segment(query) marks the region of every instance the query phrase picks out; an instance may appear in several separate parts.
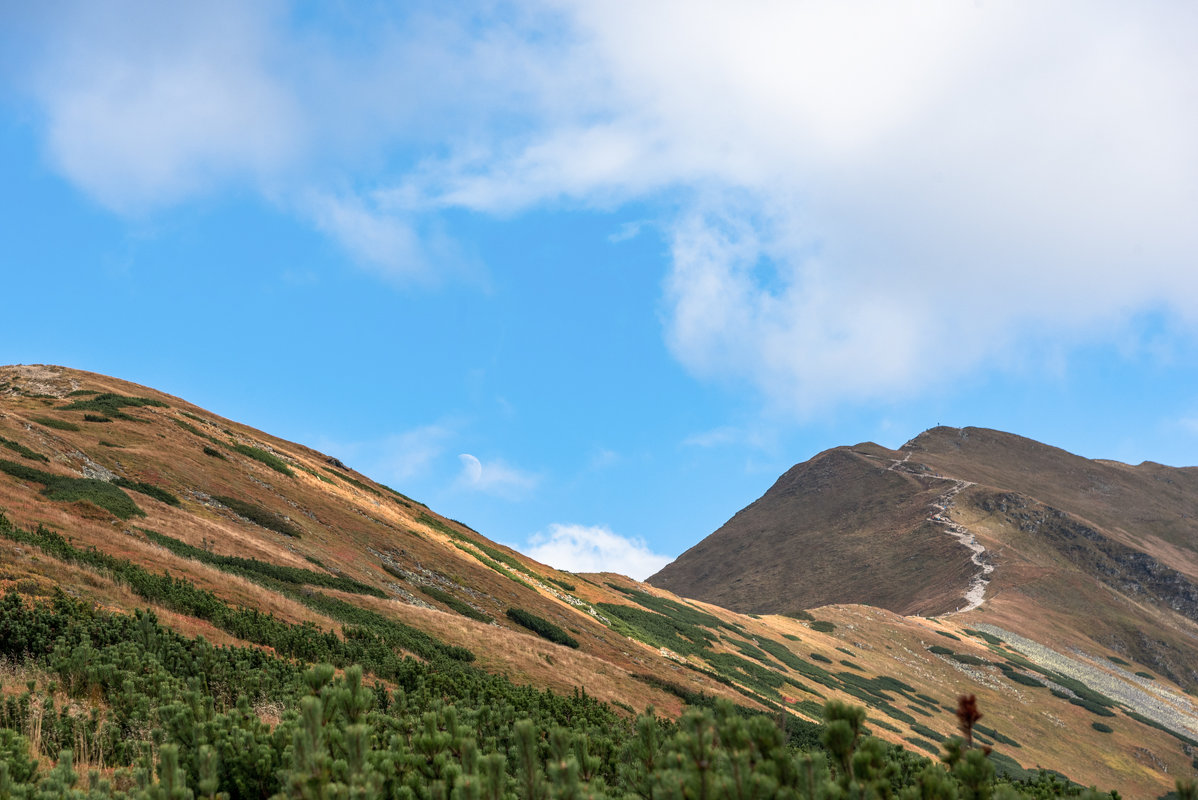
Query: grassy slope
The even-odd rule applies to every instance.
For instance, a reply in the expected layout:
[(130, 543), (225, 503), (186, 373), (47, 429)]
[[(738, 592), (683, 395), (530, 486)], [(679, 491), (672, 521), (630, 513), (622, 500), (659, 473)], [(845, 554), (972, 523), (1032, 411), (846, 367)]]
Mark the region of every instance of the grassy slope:
[[(1066, 771), (1083, 783), (1116, 786), (1129, 796), (1154, 796), (1169, 788), (1171, 778), (1135, 760), (1140, 747), (1177, 775), (1189, 766), (1175, 739), (1121, 716), (1110, 721), (1114, 734), (1102, 734), (1089, 727), (1097, 717), (1046, 692), (1015, 685), (993, 667), (964, 671), (959, 663), (927, 651), (935, 643), (986, 657), (987, 647), (937, 636), (937, 628), (960, 632), (957, 622), (937, 623), (859, 606), (820, 609), (815, 616), (836, 623), (832, 633), (821, 633), (805, 622), (776, 616), (754, 618), (698, 602), (690, 606), (717, 619), (707, 651), (723, 663), (749, 663), (792, 679), (771, 695), (747, 677), (732, 680), (740, 690), (680, 663), (682, 658), (607, 626), (584, 610), (604, 602), (645, 609), (609, 583), (677, 602), (670, 594), (618, 576), (574, 576), (538, 564), (328, 461), (324, 455), (215, 416), (176, 398), (106, 377), (55, 368), (0, 368), (0, 435), (49, 458), (37, 466), (67, 476), (102, 467), (126, 478), (162, 486), (183, 501), (179, 509), (135, 493), (131, 494), (148, 516), (125, 523), (92, 506), (48, 501), (34, 486), (0, 474), (0, 505), (11, 520), (23, 526), (45, 525), (71, 537), (76, 546), (92, 546), (152, 569), (168, 569), (231, 602), (261, 609), (287, 621), (311, 621), (324, 629), (340, 629), (340, 624), (273, 588), (172, 553), (149, 541), (137, 528), (148, 528), (197, 547), (303, 569), (329, 570), (383, 589), (388, 599), (328, 591), (324, 593), (382, 613), (474, 651), (484, 669), (567, 693), (578, 685), (594, 696), (639, 709), (651, 704), (672, 716), (683, 706), (676, 692), (727, 696), (747, 705), (779, 703), (806, 715), (826, 698), (863, 702), (839, 677), (825, 686), (763, 654), (756, 645), (782, 646), (807, 664), (851, 676), (897, 678), (938, 703), (935, 709), (892, 692), (890, 706), (943, 736), (954, 732), (953, 704), (958, 693), (977, 693), (989, 724), (1021, 742), (1022, 748), (998, 747), (1024, 764)], [(117, 610), (145, 606), (145, 602), (107, 577), (0, 539), (0, 588), (44, 596), (56, 587)], [(157, 399), (168, 407), (126, 408), (131, 420), (87, 424), (65, 395), (79, 389)], [(300, 539), (286, 537), (246, 521), (206, 498), (231, 495), (288, 518), (303, 531)], [(504, 611), (515, 605), (561, 625), (582, 643), (578, 651), (551, 644), (506, 621)], [(417, 589), (410, 576), (427, 581), (493, 617), (497, 624), (480, 623), (452, 612)], [(161, 619), (175, 627), (222, 644), (233, 640), (207, 623), (159, 609)], [(911, 724), (873, 711), (874, 732), (897, 743), (914, 734)], [(272, 453), (290, 468), (292, 476), (237, 451), (236, 444)], [(38, 425), (33, 417), (53, 417), (80, 425), (77, 432)], [(695, 654), (690, 665), (710, 671), (715, 663)], [(1011, 626), (1010, 615), (997, 603), (996, 624)], [(522, 570), (496, 561), (496, 552), (521, 565)], [(204, 453), (203, 447), (220, 450), (225, 460)], [(568, 593), (549, 578), (575, 586)]]

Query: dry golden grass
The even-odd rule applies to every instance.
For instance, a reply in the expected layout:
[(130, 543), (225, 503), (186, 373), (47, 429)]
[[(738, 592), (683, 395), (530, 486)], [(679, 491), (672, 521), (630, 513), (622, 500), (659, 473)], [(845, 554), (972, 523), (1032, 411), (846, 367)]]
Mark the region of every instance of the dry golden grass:
[[(306, 447), (278, 439), (147, 388), (88, 373), (40, 368), (0, 368), (0, 380), (16, 375), (23, 386), (59, 396), (80, 388), (161, 399), (171, 407), (130, 410), (148, 422), (116, 421), (68, 432), (23, 425), (31, 416), (53, 415), (52, 400), (0, 394), (0, 434), (50, 456), (49, 471), (78, 474), (87, 459), (125, 476), (158, 484), (179, 497), (183, 507), (172, 508), (139, 494), (133, 496), (148, 516), (123, 523), (86, 507), (48, 502), (37, 491), (0, 474), (0, 507), (19, 526), (46, 525), (70, 537), (77, 546), (92, 546), (155, 570), (167, 569), (235, 604), (254, 607), (291, 622), (311, 620), (324, 629), (337, 629), (336, 623), (253, 582), (175, 555), (152, 544), (134, 528), (146, 527), (199, 547), (209, 542), (215, 552), (317, 570), (306, 556), (317, 558), (330, 570), (384, 588), (396, 584), (420, 598), (419, 590), (384, 572), (379, 553), (415, 574), (427, 568), (450, 582), (450, 588), (497, 619), (495, 626), (403, 602), (330, 592), (476, 652), (479, 667), (523, 683), (567, 693), (580, 686), (597, 698), (674, 715), (682, 709), (678, 699), (629, 676), (646, 673), (693, 690), (748, 703), (741, 694), (677, 664), (646, 645), (622, 637), (550, 591), (524, 587), (455, 547), (444, 533), (418, 521), (426, 508), (409, 508), (381, 489), (379, 496), (341, 480), (322, 481), (300, 467), (326, 475), (327, 457)], [(957, 633), (974, 621), (990, 622), (1038, 639), (1097, 653), (1096, 636), (1141, 619), (1163, 627), (1161, 612), (1096, 594), (1105, 591), (1069, 575), (1059, 557), (1028, 537), (1022, 541), (977, 511), (964, 522), (976, 529), (999, 563), (982, 610), (936, 623), (861, 606), (832, 606), (817, 610), (817, 617), (837, 624), (832, 634), (819, 633), (798, 620), (773, 615), (756, 619), (697, 602), (700, 610), (744, 626), (745, 638), (768, 637), (805, 658), (816, 652), (838, 663), (847, 648), (865, 676), (893, 675), (951, 708), (958, 693), (976, 693), (987, 724), (1022, 742), (1023, 748), (1001, 748), (1026, 766), (1041, 765), (1068, 773), (1084, 783), (1118, 787), (1126, 797), (1157, 797), (1188, 763), (1173, 738), (1123, 718), (1103, 718), (1115, 731), (1105, 735), (1089, 728), (1096, 717), (1041, 690), (1019, 686), (983, 669), (970, 672), (926, 649), (936, 643), (986, 658), (988, 650), (971, 641), (949, 642), (935, 630)], [(114, 611), (145, 607), (144, 601), (103, 577), (0, 539), (0, 591), (15, 587), (34, 597), (59, 587)], [(604, 585), (606, 580), (672, 599), (674, 595), (612, 574), (570, 576), (513, 553), (534, 572), (576, 585), (572, 594), (586, 602), (628, 603), (628, 598)], [(201, 503), (202, 495), (231, 494), (292, 518), (304, 531), (303, 539), (289, 539)], [(296, 466), (291, 478), (230, 450), (225, 462), (202, 453), (208, 442), (174, 423), (179, 419), (215, 438), (269, 449)], [(579, 651), (554, 645), (510, 624), (503, 613), (514, 605), (565, 626), (582, 643)], [(158, 608), (158, 617), (171, 628), (221, 644), (241, 644), (207, 623)], [(1184, 562), (1184, 546), (1162, 532), (1152, 551)], [(955, 733), (955, 717), (947, 710), (919, 721), (944, 734)], [(1079, 615), (1096, 603), (1110, 610), (1094, 630), (1078, 624)], [(817, 687), (826, 697), (861, 702), (845, 694)], [(258, 709), (263, 720), (277, 720), (278, 709)], [(881, 737), (900, 742), (902, 736), (874, 727)], [(346, 473), (370, 486), (370, 479), (352, 471)], [(963, 501), (953, 514), (971, 514)], [(1155, 759), (1169, 768), (1170, 776), (1158, 771)], [(185, 411), (209, 421), (204, 424), (181, 414)], [(815, 696), (787, 688), (798, 699)], [(880, 448), (862, 457), (886, 457)], [(100, 438), (122, 447), (100, 447)]]

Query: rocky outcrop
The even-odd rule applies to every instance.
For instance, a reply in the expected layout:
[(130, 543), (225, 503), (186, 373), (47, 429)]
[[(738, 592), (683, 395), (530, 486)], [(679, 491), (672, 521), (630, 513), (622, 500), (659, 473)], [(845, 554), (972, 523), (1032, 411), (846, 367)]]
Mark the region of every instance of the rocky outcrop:
[(1157, 605), (1164, 606), (1194, 621), (1198, 621), (1198, 586), (1181, 573), (1163, 564), (1152, 556), (1115, 541), (1092, 527), (1061, 511), (1038, 503), (1016, 493), (998, 493), (982, 499), (978, 505), (984, 511), (1001, 514), (1013, 525), (1022, 531), (1041, 537), (1078, 568), (1120, 592), (1134, 598), (1147, 600)]

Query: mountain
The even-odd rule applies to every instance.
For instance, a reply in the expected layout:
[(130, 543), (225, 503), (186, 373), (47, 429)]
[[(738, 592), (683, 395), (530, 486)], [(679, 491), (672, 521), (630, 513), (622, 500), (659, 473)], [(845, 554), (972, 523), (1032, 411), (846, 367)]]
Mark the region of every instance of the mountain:
[(788, 471), (760, 498), (648, 580), (651, 585), (748, 613), (780, 613), (832, 603), (864, 603), (906, 614), (937, 615), (963, 610), (971, 591), (986, 603), (969, 615), (1036, 637), (1089, 648), (1102, 647), (1147, 666), (1190, 689), (1198, 688), (1198, 469), (1089, 460), (1019, 436), (986, 429), (941, 427), (926, 431), (894, 452), (870, 443), (826, 451)]
[[(1185, 610), (1194, 548), (1184, 521), (1194, 473), (1086, 461), (1002, 433), (937, 429), (892, 452), (871, 444), (829, 451), (787, 473), (767, 496), (739, 515), (754, 539), (716, 534), (654, 578), (655, 582), (723, 538), (726, 582), (736, 593), (712, 603), (719, 570), (698, 570), (708, 583), (668, 590), (613, 574), (572, 574), (538, 563), (328, 455), (237, 423), (154, 389), (60, 366), (0, 366), (0, 767), (14, 753), (13, 732), (30, 739), (29, 754), (48, 768), (62, 746), (87, 754), (75, 762), (118, 780), (122, 768), (147, 770), (140, 748), (176, 752), (195, 786), (211, 754), (179, 719), (203, 719), (209, 741), (244, 742), (221, 751), (222, 776), (240, 797), (284, 790), (316, 745), (328, 749), (354, 735), (355, 663), (388, 707), (385, 726), (415, 726), (390, 746), (430, 747), (460, 726), (447, 704), (478, 730), (478, 748), (506, 753), (509, 775), (521, 752), (509, 723), (526, 715), (543, 726), (544, 750), (568, 746), (552, 730), (568, 727), (581, 771), (591, 770), (583, 742), (610, 747), (601, 771), (613, 792), (628, 778), (616, 753), (635, 739), (629, 718), (650, 706), (669, 720), (722, 699), (772, 718), (793, 742), (812, 743), (827, 700), (867, 706), (869, 730), (882, 740), (931, 756), (957, 731), (957, 696), (974, 694), (986, 717), (975, 733), (1002, 774), (1036, 780), (1035, 767), (1137, 797), (1157, 797), (1195, 767), (1198, 720), (1185, 689), (1193, 689), (1193, 632)], [(310, 710), (318, 695), (349, 726), (324, 739)], [(151, 676), (154, 697), (179, 699), (153, 712), (131, 700)], [(486, 770), (467, 748), (453, 746), (457, 770)], [(409, 785), (420, 796), (438, 781), (451, 789), (453, 772)], [(981, 586), (985, 602), (969, 613), (954, 613)], [(303, 671), (314, 662), (332, 663), (338, 675)], [(167, 672), (129, 667), (156, 658)], [(976, 561), (995, 567), (984, 587)], [(386, 761), (384, 736), (369, 752)]]

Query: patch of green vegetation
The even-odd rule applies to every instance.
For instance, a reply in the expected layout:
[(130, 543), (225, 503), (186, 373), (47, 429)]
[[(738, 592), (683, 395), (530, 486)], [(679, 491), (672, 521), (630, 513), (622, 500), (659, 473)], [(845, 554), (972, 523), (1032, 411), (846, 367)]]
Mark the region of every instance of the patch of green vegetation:
[(1169, 734), (1184, 743), (1192, 747), (1198, 747), (1198, 741), (1192, 738), (1171, 729), (1166, 726), (1136, 712), (1125, 708), (1124, 713), (1126, 716), (1148, 726)]
[(1114, 732), (1112, 728), (1104, 723), (1096, 721), (1091, 723), (1091, 727), (1095, 730), (1100, 732), (1109, 734)]
[(577, 649), (580, 643), (560, 627), (546, 619), (519, 608), (513, 607), (507, 610), (506, 616), (515, 623), (554, 643)]
[(851, 661), (846, 659), (842, 659), (838, 661), (842, 665), (858, 671), (863, 671), (862, 667)]
[(954, 651), (947, 647), (939, 645), (932, 645), (927, 649), (934, 654), (941, 655), (950, 656), (954, 655)]
[(1105, 657), (1113, 663), (1122, 666), (1131, 668), (1134, 665), (1117, 656), (1113, 655), (1109, 655)]
[(112, 483), (124, 489), (135, 491), (153, 498), (176, 508), (181, 505), (180, 501), (177, 497), (161, 487), (146, 482), (132, 481), (122, 478), (115, 478)]
[(171, 420), (178, 426), (188, 432), (215, 445), (222, 446), (226, 446), (226, 443), (198, 429), (185, 421), (172, 417)]
[(106, 393), (93, 396), (87, 399), (81, 399), (62, 407), (62, 410), (74, 410), (91, 411), (108, 418), (137, 421), (145, 421), (122, 412), (123, 408), (152, 407), (168, 407), (165, 402), (142, 397), (133, 397), (110, 393)]
[(780, 697), (779, 690), (786, 681), (779, 673), (730, 653), (704, 653), (703, 656), (716, 671), (724, 676), (740, 682), (762, 695), (776, 699)]
[(301, 538), (302, 530), (288, 520), (275, 513), (255, 504), (235, 498), (226, 496), (213, 495), (212, 498), (241, 516), (261, 527), (295, 538)]
[(1114, 712), (1104, 705), (1096, 702), (1087, 697), (1070, 697), (1069, 702), (1085, 709), (1096, 715), (1104, 717), (1111, 717), (1116, 716)]
[(902, 739), (916, 748), (927, 752), (934, 756), (938, 756), (940, 749), (938, 745), (916, 736), (906, 736)]
[(949, 657), (960, 663), (973, 666), (989, 666), (991, 662), (971, 654), (961, 653), (954, 653)]
[(935, 633), (944, 637), (957, 641), (961, 641), (960, 637), (957, 636), (953, 633), (941, 630), (936, 630)]
[(438, 588), (422, 584), (415, 585), (421, 592), (443, 604), (459, 614), (478, 621), (489, 623), (493, 621), (492, 617), (480, 611), (449, 593)]
[(227, 458), (223, 452), (208, 446), (203, 446), (203, 452), (205, 455), (227, 461)]
[(1012, 668), (1008, 663), (1002, 662), (995, 663), (1002, 671), (1005, 677), (1019, 684), (1031, 687), (1043, 687), (1046, 685), (1042, 681)]
[(832, 633), (836, 627), (834, 623), (829, 621), (816, 620), (810, 623), (810, 628), (816, 631), (824, 633)]
[(909, 703), (906, 708), (913, 712), (932, 719), (935, 715), (919, 704)]
[(800, 637), (796, 635), (788, 633), (783, 633), (782, 636), (787, 639), (793, 641), (801, 641)]
[(313, 469), (302, 464), (296, 464), (297, 468), (324, 483), (332, 485), (336, 484), (335, 480), (325, 475), (320, 473)]
[(969, 629), (965, 629), (964, 632), (968, 635), (982, 639), (989, 644), (997, 646), (1002, 644), (1004, 640), (997, 636), (984, 631)]
[(732, 638), (725, 639), (736, 648), (742, 654), (768, 664), (772, 664), (767, 654), (760, 648), (750, 642), (739, 640)]
[[(460, 541), (454, 540), (452, 544), (460, 550), (466, 553), (504, 577), (514, 582), (536, 592), (535, 588), (525, 581), (510, 572), (507, 568), (463, 543), (470, 540), (463, 539)], [(410, 531), (408, 532), (418, 537), (423, 538), (417, 531)]]
[(231, 448), (239, 453), (262, 463), (273, 470), (288, 476), (294, 477), (294, 473), (288, 464), (277, 456), (263, 449), (238, 443), (232, 443)]
[(48, 417), (33, 417), (33, 421), (46, 427), (64, 431), (75, 432), (82, 430), (80, 426), (70, 422)]
[[(467, 535), (463, 534), (447, 524), (427, 514), (421, 513), (417, 521), (426, 525), (448, 536), (452, 539), (468, 544), (484, 553), (491, 559), (513, 568), (531, 577), (539, 577), (522, 563), (509, 554)], [(506, 570), (499, 570), (502, 574), (507, 574)]]
[(104, 509), (121, 519), (128, 519), (134, 516), (145, 516), (145, 512), (117, 486), (101, 480), (62, 476), (0, 459), (0, 470), (19, 479), (43, 485), (42, 495), (51, 500), (67, 503), (85, 501)]
[(49, 459), (44, 455), (37, 452), (18, 442), (0, 437), (0, 445), (28, 459), (48, 463)]
[(105, 447), (114, 448), (124, 448), (124, 445), (118, 444), (105, 440), (100, 440), (98, 444)]
[(423, 508), (428, 508), (425, 504), (410, 497), (403, 493), (398, 491), (391, 487), (384, 484), (379, 484), (383, 489), (391, 494), (403, 505), (408, 508), (419, 506)]
[(551, 583), (568, 592), (572, 592), (576, 591), (576, 585), (571, 583), (547, 576), (546, 580)]
[(605, 617), (621, 620), (630, 628), (632, 637), (658, 647), (664, 647), (682, 655), (699, 653), (714, 645), (714, 635), (706, 629), (639, 607), (597, 602), (596, 607)]
[(1156, 680), (1155, 676), (1149, 672), (1143, 671), (1136, 671), (1134, 674), (1139, 677), (1144, 678), (1150, 680)]
[[(731, 627), (717, 617), (686, 604), (650, 594), (644, 591), (608, 582), (607, 586), (625, 595), (641, 606), (687, 625), (704, 627), (714, 629)], [(743, 625), (738, 627), (743, 631)]]
[[(804, 662), (781, 643), (763, 637), (758, 639), (758, 645), (772, 656), (783, 664), (792, 669), (798, 670), (802, 667)], [(794, 637), (797, 642), (798, 637)]]
[(68, 393), (65, 397), (74, 397), (98, 395), (101, 392), (94, 390), (88, 390), (80, 389)]
[(223, 571), (242, 575), (252, 579), (267, 578), (284, 583), (298, 585), (308, 585), (382, 598), (387, 597), (383, 591), (350, 578), (331, 575), (301, 568), (279, 565), (250, 558), (216, 554), (204, 549), (193, 546), (174, 538), (146, 528), (139, 528), (149, 540), (180, 556), (215, 566)]
[(919, 735), (936, 742), (940, 742), (945, 741), (948, 737), (920, 723), (916, 722), (910, 726), (911, 730)]
[(813, 621), (816, 619), (807, 610), (798, 610), (796, 611), (783, 612), (783, 614), (781, 615), (804, 621)]
[(1021, 746), (1019, 742), (1001, 733), (994, 729), (976, 722), (973, 729), (986, 735), (998, 742), (1013, 747), (1020, 748)]
[(812, 660), (820, 662), (829, 664), (833, 663), (833, 660), (817, 652), (813, 652), (808, 655)]
[(380, 497), (381, 493), (373, 487), (353, 477), (342, 472), (327, 466), (321, 466), (325, 471), (346, 482), (362, 490)]
[(91, 414), (84, 414), (84, 419), (86, 422), (99, 423), (111, 423), (113, 419), (101, 415)]

